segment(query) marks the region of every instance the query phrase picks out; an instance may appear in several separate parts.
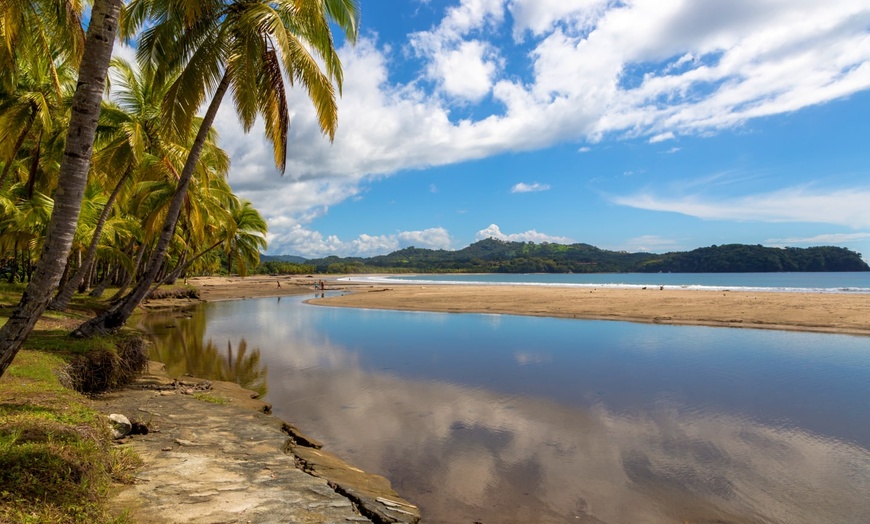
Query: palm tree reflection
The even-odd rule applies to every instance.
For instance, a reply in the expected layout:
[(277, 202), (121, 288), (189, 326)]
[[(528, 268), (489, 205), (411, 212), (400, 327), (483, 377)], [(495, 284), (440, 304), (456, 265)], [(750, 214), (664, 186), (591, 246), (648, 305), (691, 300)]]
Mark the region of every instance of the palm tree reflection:
[(245, 388), (256, 391), (262, 396), (267, 393), (267, 366), (261, 362), (260, 348), (249, 349), (246, 341), (243, 337), (236, 343), (227, 339), (225, 353), (219, 349), (219, 343), (211, 339), (205, 340), (206, 314), (202, 308), (198, 308), (180, 317), (178, 312), (151, 312), (141, 321), (141, 328), (147, 333), (152, 344), (150, 350), (150, 358), (164, 364), (168, 373), (172, 376), (189, 375), (207, 379), (234, 382)]

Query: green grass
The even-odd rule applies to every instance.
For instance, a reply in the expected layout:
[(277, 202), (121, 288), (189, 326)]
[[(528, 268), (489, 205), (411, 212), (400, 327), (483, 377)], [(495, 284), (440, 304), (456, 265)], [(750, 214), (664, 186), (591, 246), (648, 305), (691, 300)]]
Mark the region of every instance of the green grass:
[[(59, 376), (70, 360), (98, 351), (113, 350), (117, 339), (103, 338), (88, 340), (70, 339), (64, 329), (35, 330), (0, 380), (0, 522), (61, 524), (66, 523), (122, 523), (130, 521), (126, 516), (111, 515), (107, 504), (110, 490), (115, 483), (130, 483), (141, 462), (132, 450), (114, 445), (105, 416), (92, 409), (86, 397), (62, 384)], [(0, 284), (0, 324), (4, 323), (23, 289), (22, 285)], [(73, 314), (51, 312), (42, 318), (50, 323), (84, 316), (78, 303)]]
[(226, 405), (230, 402), (227, 399), (219, 397), (204, 393), (194, 393), (194, 398), (201, 401), (214, 404), (222, 405)]

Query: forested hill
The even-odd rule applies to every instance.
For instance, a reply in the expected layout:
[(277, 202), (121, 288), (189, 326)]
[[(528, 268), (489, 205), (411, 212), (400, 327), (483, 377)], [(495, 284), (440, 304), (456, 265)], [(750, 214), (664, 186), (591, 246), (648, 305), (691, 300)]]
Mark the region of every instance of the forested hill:
[(456, 251), (435, 250), (410, 247), (386, 255), (367, 258), (341, 258), (335, 256), (307, 261), (308, 265), (323, 273), (402, 272), (462, 272), (549, 273), (644, 272), (760, 272), (855, 271), (870, 271), (859, 253), (841, 247), (779, 248), (736, 244), (706, 247), (687, 252), (674, 252), (665, 254), (635, 253), (605, 250), (586, 244), (570, 244), (508, 242), (490, 238)]

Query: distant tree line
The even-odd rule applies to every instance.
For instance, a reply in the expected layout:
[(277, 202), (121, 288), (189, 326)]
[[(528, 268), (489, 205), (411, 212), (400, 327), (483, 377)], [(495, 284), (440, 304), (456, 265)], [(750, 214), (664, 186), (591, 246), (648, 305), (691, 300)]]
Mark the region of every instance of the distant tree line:
[(255, 274), (268, 275), (309, 274), (317, 272), (315, 266), (310, 264), (304, 264), (271, 260), (272, 261), (261, 262), (257, 268), (252, 272)]
[(688, 252), (669, 253), (643, 262), (637, 271), (642, 272), (682, 272), (686, 273), (699, 272), (824, 272), (869, 271), (868, 264), (861, 259), (861, 254), (844, 248), (831, 246), (802, 248), (775, 248), (752, 245), (731, 244), (701, 248)]
[(410, 247), (385, 255), (368, 258), (334, 256), (306, 261), (304, 265), (319, 273), (439, 273), (462, 272), (499, 273), (595, 273), (618, 272), (756, 272), (870, 271), (870, 267), (861, 259), (861, 254), (841, 247), (779, 248), (738, 244), (705, 247), (686, 252), (659, 254), (604, 250), (587, 244), (566, 245), (553, 243), (509, 242), (490, 238), (456, 251), (426, 249)]

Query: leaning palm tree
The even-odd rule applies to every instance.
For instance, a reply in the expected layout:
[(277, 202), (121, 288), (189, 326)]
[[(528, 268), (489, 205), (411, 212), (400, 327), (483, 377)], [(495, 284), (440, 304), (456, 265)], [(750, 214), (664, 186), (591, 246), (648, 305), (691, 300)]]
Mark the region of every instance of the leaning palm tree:
[(160, 106), (167, 88), (154, 82), (154, 71), (149, 69), (139, 70), (124, 60), (116, 58), (112, 62), (113, 75), (111, 102), (104, 105), (101, 121), (109, 136), (104, 141), (100, 150), (95, 153), (92, 175), (98, 177), (105, 185), (114, 187), (93, 229), (93, 235), (78, 270), (70, 277), (49, 305), (50, 309), (63, 310), (67, 308), (72, 297), (91, 270), (95, 260), (102, 230), (116, 200), (125, 186), (133, 180), (134, 174), (154, 170), (147, 168), (176, 163), (178, 154), (184, 145), (175, 144), (163, 133), (160, 123)]
[(0, 87), (0, 160), (5, 164), (0, 174), (0, 191), (5, 186), (11, 173), (15, 173), (13, 180), (33, 175), (41, 161), (40, 157), (49, 142), (61, 143), (68, 119), (69, 103), (75, 88), (76, 63), (59, 51), (53, 51), (50, 57), (29, 49), (20, 54), (14, 89), (8, 92)]
[[(158, 243), (149, 260), (148, 272), (131, 293), (116, 306), (79, 327), (73, 334), (77, 336), (90, 336), (120, 329), (147, 294), (159, 273), (172, 238), (190, 180), (202, 149), (202, 145), (226, 93), (231, 87), (237, 113), (246, 131), (250, 129), (258, 116), (264, 119), (267, 137), (273, 143), (276, 166), (283, 172), (286, 161), (286, 147), (289, 118), (282, 72), (306, 89), (315, 106), (322, 131), (333, 140), (337, 125), (337, 109), (333, 81), (341, 88), (342, 74), (329, 23), (337, 23), (349, 40), (356, 41), (358, 12), (355, 0), (201, 0), (184, 2), (185, 10), (175, 9), (175, 0), (133, 0), (128, 6), (126, 34), (133, 34), (142, 20), (149, 18), (162, 21), (144, 31), (138, 51), (140, 61), (169, 73), (180, 70), (177, 80), (171, 86), (164, 105), (165, 120), (178, 134), (184, 134), (207, 92), (213, 91), (213, 95), (182, 173)], [(316, 58), (323, 60), (323, 71)]]
[[(40, 258), (35, 271), (18, 304), (0, 331), (0, 377), (5, 372), (45, 309), (61, 277), (71, 245), (88, 176), (89, 165), (105, 81), (114, 43), (118, 16), (122, 0), (94, 0), (76, 89), (63, 157), (58, 176), (58, 187), (54, 196), (54, 206)], [(0, 16), (4, 16), (8, 5), (18, 3), (3, 1)], [(10, 29), (4, 25), (4, 38)]]

